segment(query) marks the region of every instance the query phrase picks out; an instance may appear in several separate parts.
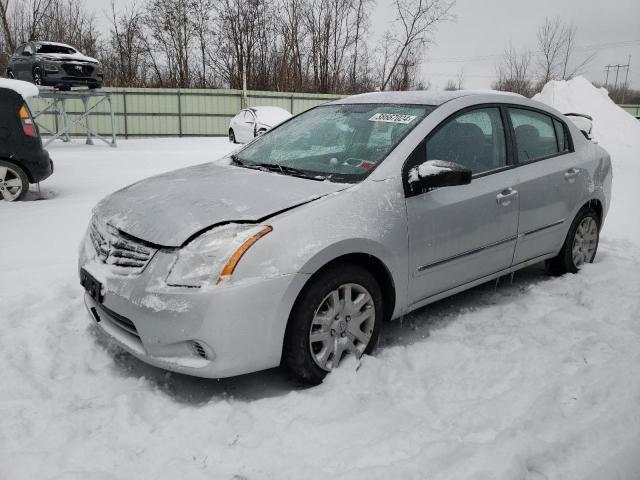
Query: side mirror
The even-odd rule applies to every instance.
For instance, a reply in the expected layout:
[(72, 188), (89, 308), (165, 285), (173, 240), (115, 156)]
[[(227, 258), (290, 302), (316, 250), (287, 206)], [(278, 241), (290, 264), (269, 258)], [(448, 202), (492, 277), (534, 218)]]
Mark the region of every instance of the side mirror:
[(429, 160), (409, 170), (407, 180), (412, 193), (417, 194), (436, 188), (470, 184), (472, 177), (472, 170), (453, 162), (438, 160)]

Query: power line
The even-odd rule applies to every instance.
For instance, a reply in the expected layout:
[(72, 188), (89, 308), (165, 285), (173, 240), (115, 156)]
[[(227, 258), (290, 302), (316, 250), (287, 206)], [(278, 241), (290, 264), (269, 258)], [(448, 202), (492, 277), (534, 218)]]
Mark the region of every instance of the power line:
[[(428, 60), (429, 63), (467, 63), (477, 61), (484, 61), (502, 57), (504, 53), (498, 53), (494, 54), (490, 54), (465, 57), (443, 57), (431, 59)], [(640, 45), (640, 39), (635, 40), (631, 40), (588, 45), (575, 47), (575, 51), (583, 51), (600, 50), (610, 48)]]

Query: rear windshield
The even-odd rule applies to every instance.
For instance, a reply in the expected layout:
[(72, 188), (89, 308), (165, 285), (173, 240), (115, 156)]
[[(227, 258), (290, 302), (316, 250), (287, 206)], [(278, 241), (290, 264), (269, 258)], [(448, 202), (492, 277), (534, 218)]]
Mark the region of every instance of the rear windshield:
[(262, 136), (239, 152), (236, 157), (239, 163), (249, 166), (282, 167), (282, 173), (286, 173), (288, 168), (326, 179), (338, 181), (359, 181), (368, 175), (400, 142), (434, 107), (418, 105), (364, 104), (321, 106), (303, 113)]
[(59, 45), (43, 44), (36, 44), (36, 53), (43, 54), (73, 54), (77, 52), (73, 48)]

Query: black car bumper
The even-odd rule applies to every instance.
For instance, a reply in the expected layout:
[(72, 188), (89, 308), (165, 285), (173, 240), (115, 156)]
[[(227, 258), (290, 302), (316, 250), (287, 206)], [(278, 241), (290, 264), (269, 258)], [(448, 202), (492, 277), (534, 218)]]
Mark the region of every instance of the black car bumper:
[(54, 166), (49, 154), (46, 150), (42, 149), (41, 151), (29, 156), (29, 158), (23, 158), (21, 162), (24, 166), (26, 168), (30, 183), (37, 183), (42, 181), (51, 176), (54, 170)]

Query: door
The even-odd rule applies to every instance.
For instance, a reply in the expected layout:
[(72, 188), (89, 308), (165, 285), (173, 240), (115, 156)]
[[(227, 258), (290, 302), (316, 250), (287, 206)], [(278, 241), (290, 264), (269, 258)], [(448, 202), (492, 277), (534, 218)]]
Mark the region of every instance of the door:
[(579, 206), (588, 176), (580, 167), (578, 155), (572, 151), (569, 131), (564, 123), (546, 113), (530, 109), (510, 107), (507, 112), (513, 129), (519, 181), (520, 211), (518, 238), (514, 259), (514, 265), (546, 255), (557, 253), (561, 247), (575, 211)]
[(409, 304), (413, 305), (424, 299), (508, 268), (511, 264), (517, 237), (518, 213), (517, 171), (508, 166), (508, 151), (504, 125), (504, 114), (498, 106), (487, 106), (463, 111), (442, 123), (414, 153), (405, 166), (403, 175), (407, 175), (409, 168), (426, 160), (443, 160), (455, 162), (471, 169), (474, 174), (470, 185), (439, 188), (406, 199), (409, 228), (409, 265), (410, 269)]

